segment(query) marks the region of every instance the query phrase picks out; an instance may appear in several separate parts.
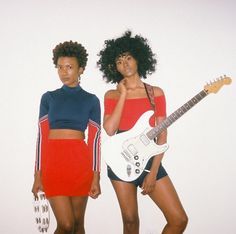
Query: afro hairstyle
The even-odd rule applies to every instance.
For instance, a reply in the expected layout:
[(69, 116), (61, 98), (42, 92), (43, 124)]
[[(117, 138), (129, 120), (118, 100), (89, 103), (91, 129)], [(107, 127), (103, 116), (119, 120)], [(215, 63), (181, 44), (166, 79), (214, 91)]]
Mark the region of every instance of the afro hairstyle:
[(116, 62), (117, 58), (121, 56), (126, 53), (127, 53), (134, 57), (138, 64), (138, 72), (141, 78), (147, 78), (147, 74), (152, 74), (155, 70), (155, 68), (157, 61), (155, 58), (155, 54), (152, 52), (151, 48), (148, 44), (147, 39), (146, 39), (139, 35), (131, 36), (132, 32), (128, 29), (122, 36), (118, 38), (105, 41), (104, 48), (98, 53), (99, 59), (97, 63), (99, 70), (103, 73), (103, 77), (107, 83), (119, 83), (123, 78), (121, 74), (117, 71), (116, 66)]
[(53, 62), (55, 66), (57, 66), (58, 58), (61, 57), (75, 57), (77, 60), (79, 66), (85, 69), (87, 63), (88, 57), (87, 51), (86, 50), (82, 45), (77, 42), (69, 41), (65, 41), (65, 42), (58, 44), (53, 50)]

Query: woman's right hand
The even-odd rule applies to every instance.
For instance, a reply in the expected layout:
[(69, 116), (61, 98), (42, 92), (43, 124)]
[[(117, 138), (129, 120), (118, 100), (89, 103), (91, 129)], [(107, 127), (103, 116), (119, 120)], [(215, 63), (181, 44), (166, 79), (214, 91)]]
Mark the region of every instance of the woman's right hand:
[(118, 90), (120, 94), (126, 94), (127, 90), (126, 85), (126, 79), (122, 79), (118, 84), (117, 86), (117, 90)]
[(34, 195), (35, 198), (38, 198), (37, 194), (39, 190), (42, 191), (43, 191), (43, 188), (41, 180), (41, 176), (39, 172), (36, 172), (35, 175), (34, 182), (32, 188), (32, 190), (31, 190)]

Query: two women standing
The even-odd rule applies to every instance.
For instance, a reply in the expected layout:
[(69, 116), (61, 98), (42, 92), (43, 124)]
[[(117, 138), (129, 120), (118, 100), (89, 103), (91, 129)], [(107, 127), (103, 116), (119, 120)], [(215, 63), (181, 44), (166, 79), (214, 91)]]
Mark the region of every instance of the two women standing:
[[(42, 97), (40, 108), (38, 151), (36, 163), (35, 181), (33, 187), (34, 195), (40, 189), (44, 190), (49, 200), (57, 221), (57, 228), (55, 233), (84, 233), (84, 216), (88, 195), (95, 199), (100, 193), (99, 179), (100, 147), (100, 105), (97, 97), (83, 90), (79, 83), (79, 78), (86, 66), (87, 56), (85, 49), (79, 44), (71, 42), (66, 42), (54, 48), (54, 63), (57, 67), (59, 76), (63, 84), (62, 88), (54, 91), (45, 93)], [(146, 39), (138, 35), (132, 37), (131, 32), (127, 31), (124, 35), (118, 38), (105, 41), (104, 49), (99, 52), (98, 66), (107, 82), (118, 84), (116, 89), (107, 91), (104, 98), (104, 112), (103, 127), (109, 136), (131, 129), (142, 114), (148, 110), (152, 109), (148, 95), (142, 80), (149, 74), (155, 71), (156, 59)], [(156, 206), (160, 208), (167, 221), (162, 233), (178, 234), (183, 232), (187, 224), (187, 217), (172, 183), (161, 162), (164, 153), (151, 158), (146, 167), (150, 172), (143, 172), (137, 180), (131, 182), (121, 181), (108, 165), (107, 171), (119, 203), (123, 221), (123, 234), (139, 234), (139, 223), (137, 193), (138, 185), (142, 190), (142, 194), (150, 197)], [(155, 107), (155, 114), (150, 120), (151, 126), (158, 124), (166, 118), (166, 105), (164, 91), (159, 87), (152, 87), (154, 96)], [(156, 143), (162, 144), (167, 142), (167, 132), (163, 131), (159, 136)], [(84, 132), (88, 127), (88, 143), (84, 142)], [(43, 137), (43, 129), (48, 130)], [(40, 153), (43, 153), (40, 161)]]

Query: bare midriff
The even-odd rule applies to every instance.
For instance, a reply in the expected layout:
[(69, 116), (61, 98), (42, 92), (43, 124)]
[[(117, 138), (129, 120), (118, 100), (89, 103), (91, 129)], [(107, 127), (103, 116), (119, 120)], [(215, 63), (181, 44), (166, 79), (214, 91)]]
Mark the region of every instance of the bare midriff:
[(84, 132), (78, 130), (66, 129), (50, 129), (49, 134), (49, 139), (84, 139), (85, 137), (85, 136)]

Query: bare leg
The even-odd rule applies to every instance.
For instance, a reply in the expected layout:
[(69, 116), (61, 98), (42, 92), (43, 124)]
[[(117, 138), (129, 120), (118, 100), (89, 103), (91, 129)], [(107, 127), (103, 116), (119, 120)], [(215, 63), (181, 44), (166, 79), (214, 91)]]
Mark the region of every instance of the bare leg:
[(74, 227), (74, 217), (72, 205), (70, 197), (62, 196), (57, 196), (49, 198), (49, 201), (55, 216), (57, 223), (57, 227), (54, 233), (55, 234), (69, 234), (73, 233)]
[(86, 196), (82, 197), (83, 196), (79, 197), (72, 197), (72, 201), (73, 211), (75, 219), (75, 227), (74, 234), (85, 234), (84, 223), (84, 219), (85, 213), (88, 197)]
[(117, 196), (121, 211), (123, 222), (123, 233), (126, 234), (138, 234), (139, 232), (139, 218), (138, 213), (137, 194), (137, 190), (136, 186), (130, 183), (128, 183), (120, 181), (111, 180), (113, 186)]
[(183, 208), (176, 191), (169, 177), (167, 176), (166, 176), (161, 179), (156, 181), (156, 183), (154, 191), (148, 195), (151, 197), (151, 198), (162, 211), (167, 221), (167, 223), (163, 230), (162, 234), (179, 234), (183, 233), (187, 225), (188, 219), (188, 218)]

